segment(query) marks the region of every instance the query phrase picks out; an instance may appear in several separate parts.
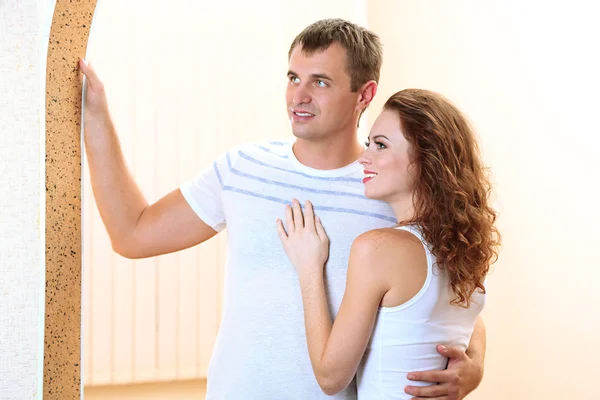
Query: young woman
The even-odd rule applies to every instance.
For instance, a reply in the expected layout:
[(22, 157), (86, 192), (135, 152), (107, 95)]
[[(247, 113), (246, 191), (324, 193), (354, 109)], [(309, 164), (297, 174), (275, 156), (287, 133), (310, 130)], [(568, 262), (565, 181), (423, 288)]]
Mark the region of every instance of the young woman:
[(328, 258), (329, 239), (310, 202), (306, 202), (304, 212), (296, 199), (286, 209), (286, 226), (278, 219), (278, 233), (288, 256), (298, 273), (303, 301), (307, 339), (312, 367), (324, 393), (333, 394), (345, 388), (357, 373), (359, 399), (398, 399), (411, 398), (404, 391), (409, 371), (444, 369), (448, 360), (436, 352), (436, 344), (441, 343), (467, 348), (475, 321), (483, 307), (485, 298), (484, 281), (490, 265), (496, 260), (500, 236), (495, 226), (496, 213), (488, 204), (490, 184), (481, 161), (475, 137), (466, 119), (447, 99), (436, 93), (424, 90), (406, 89), (389, 98), (371, 130), (365, 151), (358, 161), (364, 166), (365, 197), (389, 202), (399, 223), (393, 228), (368, 231), (357, 238), (351, 247), (345, 293), (334, 324), (328, 312), (323, 269)]

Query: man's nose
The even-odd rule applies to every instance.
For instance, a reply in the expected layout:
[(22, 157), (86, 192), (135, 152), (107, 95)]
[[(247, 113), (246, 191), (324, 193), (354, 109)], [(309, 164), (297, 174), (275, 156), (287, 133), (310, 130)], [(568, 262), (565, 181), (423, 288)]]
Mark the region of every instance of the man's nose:
[(297, 87), (293, 97), (293, 101), (294, 105), (296, 105), (307, 104), (311, 102), (311, 97), (309, 92), (307, 88), (302, 84), (298, 85)]

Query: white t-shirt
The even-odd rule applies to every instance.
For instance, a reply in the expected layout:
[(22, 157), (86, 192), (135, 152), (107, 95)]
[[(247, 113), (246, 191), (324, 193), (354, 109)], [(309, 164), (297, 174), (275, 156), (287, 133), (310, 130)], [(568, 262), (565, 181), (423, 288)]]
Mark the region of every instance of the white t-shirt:
[(379, 399), (383, 400), (400, 399), (411, 399), (412, 395), (405, 394), (404, 389), (407, 385), (419, 386), (429, 384), (407, 380), (407, 374), (412, 371), (440, 370), (445, 368), (448, 360), (436, 351), (436, 344), (454, 345), (465, 351), (468, 346), (476, 319), (485, 304), (485, 295), (476, 291), (471, 298), (472, 302), (468, 308), (449, 304), (456, 297), (450, 286), (447, 272), (437, 266), (435, 259), (417, 226), (412, 225), (396, 228), (411, 232), (419, 238), (423, 244), (426, 253), (428, 270), (426, 280), (423, 286), (415, 296), (404, 304), (394, 307), (380, 307), (373, 333), (357, 372), (358, 394), (359, 400)]
[(336, 170), (316, 170), (303, 165), (296, 159), (291, 149), (291, 142), (270, 142), (262, 145), (250, 144), (241, 146), (224, 154), (194, 179), (182, 185), (181, 192), (202, 221), (219, 231), (227, 227), (228, 239), (222, 320), (208, 370), (207, 400), (244, 399), (276, 400), (295, 399), (356, 399), (356, 385), (354, 381), (343, 391), (334, 396), (327, 396), (321, 390), (313, 374), (306, 342), (302, 302), (297, 274), (286, 256), (277, 234), (276, 218), (285, 219), (284, 206), (294, 199), (311, 201), (330, 239), (330, 255), (325, 274), (331, 315), (335, 317), (344, 293), (349, 251), (353, 240), (365, 231), (392, 226), (397, 222), (388, 203), (364, 198), (362, 166), (357, 162)]

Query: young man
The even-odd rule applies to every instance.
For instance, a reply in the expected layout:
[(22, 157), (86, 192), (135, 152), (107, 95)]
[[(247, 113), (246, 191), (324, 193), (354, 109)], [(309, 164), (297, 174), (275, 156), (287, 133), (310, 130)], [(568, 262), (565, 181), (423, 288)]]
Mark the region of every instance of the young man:
[[(291, 199), (311, 200), (330, 237), (331, 247), (326, 273), (330, 310), (335, 317), (343, 295), (349, 249), (354, 238), (367, 230), (392, 226), (395, 222), (392, 211), (386, 204), (364, 198), (362, 166), (356, 162), (364, 147), (356, 141), (359, 117), (376, 94), (382, 59), (380, 42), (376, 35), (349, 22), (335, 19), (319, 21), (306, 28), (291, 44), (286, 99), (295, 143), (273, 142), (263, 145), (243, 145), (224, 154), (195, 178), (151, 205), (147, 203), (127, 168), (109, 113), (102, 84), (90, 66), (80, 63), (87, 80), (85, 121), (85, 141), (94, 195), (115, 251), (128, 258), (148, 257), (181, 250), (203, 242), (228, 227), (228, 259), (222, 321), (209, 368), (207, 399), (329, 399), (321, 390), (313, 375), (306, 343), (301, 296), (294, 268), (289, 262), (278, 238), (275, 223)], [(479, 321), (467, 354), (452, 348), (438, 350), (450, 359), (448, 371), (415, 372), (414, 379), (441, 383), (430, 387), (408, 387), (410, 394), (431, 398), (460, 399), (475, 388), (482, 378), (486, 336)], [(356, 398), (356, 384), (351, 384), (348, 389), (332, 397), (338, 399)]]

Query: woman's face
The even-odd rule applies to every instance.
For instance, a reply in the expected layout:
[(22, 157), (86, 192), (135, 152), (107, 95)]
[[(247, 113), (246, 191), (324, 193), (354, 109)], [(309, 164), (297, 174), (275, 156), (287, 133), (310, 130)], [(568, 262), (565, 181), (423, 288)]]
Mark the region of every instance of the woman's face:
[(363, 165), (365, 174), (363, 181), (365, 188), (365, 196), (372, 199), (382, 200), (387, 202), (400, 201), (412, 198), (414, 187), (414, 175), (409, 154), (410, 145), (402, 132), (400, 118), (397, 112), (392, 110), (384, 110), (378, 117), (371, 130), (367, 143), (367, 148), (359, 158), (359, 162)]

